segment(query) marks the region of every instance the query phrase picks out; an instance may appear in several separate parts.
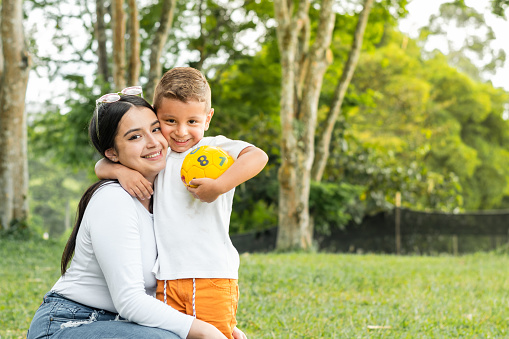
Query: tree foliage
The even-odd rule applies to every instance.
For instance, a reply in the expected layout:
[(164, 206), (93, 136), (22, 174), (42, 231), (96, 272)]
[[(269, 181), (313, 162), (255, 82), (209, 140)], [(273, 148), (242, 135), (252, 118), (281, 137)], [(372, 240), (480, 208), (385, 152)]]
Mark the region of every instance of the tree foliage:
[[(396, 154), (394, 166), (409, 170), (416, 167), (424, 170), (413, 180), (415, 187), (398, 187), (409, 206), (415, 208), (452, 210), (464, 208), (468, 210), (501, 208), (504, 194), (507, 190), (508, 173), (503, 164), (506, 160), (504, 144), (508, 123), (504, 116), (508, 99), (507, 93), (470, 78), (448, 64), (447, 58), (438, 52), (431, 60), (424, 60), (417, 54), (411, 54), (394, 42), (402, 41), (400, 34), (393, 34), (394, 43), (389, 43), (364, 58), (359, 66), (358, 76), (354, 80), (355, 91), (368, 92), (367, 101), (366, 95), (361, 94), (354, 97), (360, 105), (349, 110), (345, 119), (348, 123), (353, 137), (362, 144), (375, 149), (386, 149), (381, 153)], [(423, 192), (419, 187), (423, 185), (429, 187), (427, 195), (432, 194), (437, 196), (428, 202), (416, 198)], [(438, 205), (430, 201), (442, 201)]]
[[(495, 47), (494, 48), (495, 34), (492, 28), (486, 21), (485, 16), (477, 11), (472, 7), (466, 5), (464, 1), (456, 0), (442, 4), (438, 15), (432, 15), (430, 19), (429, 24), (421, 29), (421, 36), (427, 39), (439, 37), (448, 42), (447, 53), (448, 62), (475, 79), (485, 79), (486, 74), (494, 74), (496, 70), (504, 65), (506, 58), (505, 50)], [(496, 12), (504, 5), (499, 1), (493, 1), (494, 11)], [(448, 31), (455, 31), (464, 37), (451, 39)]]
[[(414, 41), (395, 30), (399, 17), (405, 14), (406, 1), (379, 1), (374, 4), (365, 30), (356, 70), (346, 88), (340, 110), (334, 122), (328, 147), (329, 153), (321, 181), (309, 181), (309, 213), (318, 230), (326, 232), (331, 227), (340, 227), (351, 220), (359, 221), (364, 215), (393, 208), (395, 192), (401, 192), (404, 206), (421, 210), (457, 211), (482, 209), (509, 208), (508, 119), (508, 93), (483, 81), (467, 50), (475, 50), (496, 60), (501, 55), (472, 39), (469, 44), (449, 55), (436, 51), (429, 53), (423, 51), (421, 40)], [(208, 76), (212, 89), (212, 104), (216, 111), (208, 134), (245, 140), (263, 148), (269, 155), (269, 164), (261, 174), (237, 188), (231, 222), (232, 232), (258, 230), (276, 225), (280, 207), (278, 170), (288, 153), (282, 152), (281, 88), (288, 79), (282, 69), (282, 59), (276, 34), (273, 3), (268, 1), (193, 1), (176, 3), (174, 19), (161, 54), (161, 71), (179, 65), (190, 65), (200, 68)], [(65, 200), (77, 193), (49, 173), (51, 158), (58, 174), (64, 175), (70, 168), (91, 174), (98, 157), (88, 143), (87, 128), (97, 97), (112, 85), (111, 80), (80, 73), (87, 67), (95, 68), (99, 63), (94, 51), (97, 42), (93, 27), (95, 10), (91, 4), (31, 0), (31, 8), (43, 10), (56, 32), (53, 40), (58, 52), (54, 55), (39, 56), (36, 60), (42, 73), (43, 65), (53, 75), (63, 76), (71, 86), (63, 107), (50, 102), (41, 111), (30, 115), (29, 139), (34, 158), (32, 164), (32, 187), (34, 223), (48, 230), (48, 224), (58, 221), (47, 217), (52, 213), (60, 219), (65, 213)], [(342, 77), (354, 40), (358, 19), (359, 1), (343, 2), (336, 10), (329, 54), (332, 58), (324, 76), (316, 107), (317, 132), (312, 138), (316, 143), (323, 132), (323, 124), (333, 105), (338, 82)], [(140, 6), (141, 85), (147, 82), (153, 37), (161, 19), (162, 1), (152, 1)], [(439, 20), (477, 20), (483, 28), (482, 18), (459, 3), (442, 8), (443, 18), (437, 18), (423, 31), (422, 40), (440, 32)], [(316, 30), (319, 24), (320, 5), (311, 1), (309, 15), (309, 47), (317, 40)], [(50, 204), (43, 206), (44, 190), (41, 183), (44, 176), (62, 193)], [(86, 34), (83, 44), (78, 44), (64, 27), (81, 19)], [(302, 141), (306, 122), (301, 120), (292, 125), (298, 136), (297, 141)], [(110, 37), (109, 1), (106, 1), (105, 28)], [(288, 87), (302, 96), (307, 87), (302, 84)], [(65, 12), (63, 3), (74, 4), (72, 13)], [(111, 74), (112, 58), (109, 48), (107, 74)], [(89, 183), (90, 177), (78, 175), (76, 180)], [(497, 1), (502, 8), (508, 5), (503, 1)], [(38, 52), (34, 44), (31, 51)]]
[(506, 18), (505, 13), (506, 10), (509, 6), (509, 0), (493, 0), (491, 1), (492, 7), (492, 12), (498, 16), (503, 17), (501, 18)]

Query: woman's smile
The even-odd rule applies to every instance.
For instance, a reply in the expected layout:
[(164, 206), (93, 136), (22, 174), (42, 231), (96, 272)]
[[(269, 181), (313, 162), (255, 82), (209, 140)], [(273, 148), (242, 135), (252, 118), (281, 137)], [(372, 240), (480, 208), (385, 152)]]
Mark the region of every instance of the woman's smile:
[(157, 160), (158, 159), (162, 156), (162, 150), (158, 150), (160, 151), (150, 153), (150, 154), (143, 156), (142, 157), (142, 158), (151, 159)]
[(118, 157), (118, 162), (141, 173), (148, 181), (153, 181), (155, 177), (166, 165), (166, 156), (168, 145), (160, 130), (160, 124), (155, 115), (149, 108), (143, 108), (133, 107), (124, 115), (119, 125), (117, 135), (115, 139), (115, 152)]

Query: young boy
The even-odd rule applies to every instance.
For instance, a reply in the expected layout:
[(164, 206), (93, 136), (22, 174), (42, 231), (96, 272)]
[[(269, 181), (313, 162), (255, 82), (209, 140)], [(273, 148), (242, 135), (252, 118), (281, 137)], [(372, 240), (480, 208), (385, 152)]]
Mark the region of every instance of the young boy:
[[(229, 139), (223, 136), (204, 137), (204, 133), (209, 127), (214, 111), (211, 107), (211, 92), (208, 82), (198, 70), (187, 67), (178, 67), (167, 72), (156, 87), (153, 104), (161, 124), (161, 130), (171, 149), (168, 153), (166, 168), (159, 175), (155, 183), (154, 212), (154, 223), (158, 252), (158, 259), (154, 271), (158, 280), (157, 297), (181, 312), (192, 315), (214, 325), (230, 339), (235, 326), (238, 297), (238, 278), (239, 256), (228, 235), (229, 224), (235, 187), (258, 174), (267, 163), (267, 155), (260, 149), (246, 142)], [(185, 156), (193, 150), (203, 145), (220, 146), (236, 160), (225, 173), (215, 180), (206, 178), (193, 179), (190, 184), (197, 187), (187, 187), (181, 182), (180, 169)], [(95, 168), (99, 178), (119, 178), (120, 182), (129, 181), (124, 187), (131, 194), (140, 196), (151, 188), (146, 183), (136, 184), (139, 179), (132, 179), (136, 174), (128, 168), (101, 160)]]

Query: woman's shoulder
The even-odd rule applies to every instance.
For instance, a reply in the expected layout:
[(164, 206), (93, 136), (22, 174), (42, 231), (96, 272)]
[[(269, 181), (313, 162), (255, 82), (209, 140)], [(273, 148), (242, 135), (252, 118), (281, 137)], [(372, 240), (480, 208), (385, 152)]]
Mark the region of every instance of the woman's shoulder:
[(129, 205), (134, 204), (133, 198), (129, 194), (127, 191), (125, 191), (119, 183), (115, 181), (111, 181), (105, 183), (98, 188), (94, 193), (91, 199), (90, 203), (109, 206), (114, 205), (121, 205), (125, 204)]
[(101, 185), (94, 193), (86, 207), (83, 220), (92, 227), (95, 225), (101, 225), (108, 224), (112, 227), (120, 220), (126, 223), (130, 221), (138, 222), (139, 218), (139, 209), (133, 198), (116, 182), (108, 182), (108, 183)]

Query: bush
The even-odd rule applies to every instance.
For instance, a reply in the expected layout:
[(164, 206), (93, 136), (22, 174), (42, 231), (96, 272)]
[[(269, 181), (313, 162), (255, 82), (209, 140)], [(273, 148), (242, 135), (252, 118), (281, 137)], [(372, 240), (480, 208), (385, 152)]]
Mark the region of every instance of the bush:
[(349, 184), (345, 182), (336, 183), (322, 182), (317, 182), (313, 181), (311, 184), (309, 205), (310, 207), (310, 214), (313, 219), (315, 230), (323, 234), (330, 234), (331, 224), (343, 229), (349, 221), (356, 216), (355, 221), (361, 222), (363, 215), (355, 206), (359, 204), (354, 204), (359, 196), (364, 190), (363, 186)]

